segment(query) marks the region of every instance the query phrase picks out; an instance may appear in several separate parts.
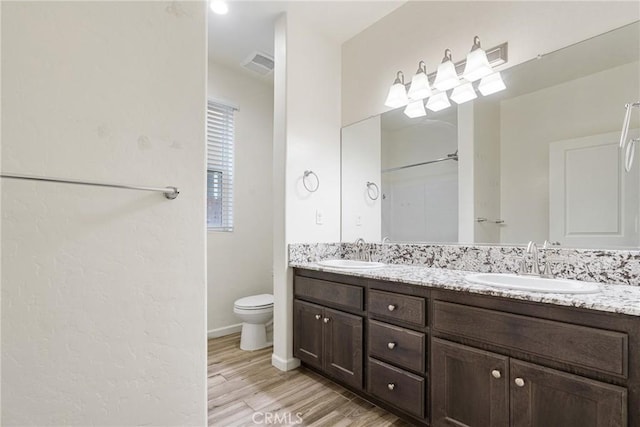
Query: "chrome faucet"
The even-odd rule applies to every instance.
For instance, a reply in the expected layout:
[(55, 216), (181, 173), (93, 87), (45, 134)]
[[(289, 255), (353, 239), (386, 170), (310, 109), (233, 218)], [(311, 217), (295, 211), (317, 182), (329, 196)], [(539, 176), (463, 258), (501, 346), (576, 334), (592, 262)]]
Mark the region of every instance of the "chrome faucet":
[(390, 243), (390, 240), (388, 236), (387, 236), (383, 238), (381, 242), (381, 244)]
[(354, 242), (356, 246), (356, 260), (363, 261), (365, 260), (364, 253), (364, 246), (366, 243), (364, 239), (363, 238), (359, 238)]
[[(549, 278), (549, 277), (553, 277), (548, 257), (545, 253), (545, 261), (544, 270), (541, 274), (540, 267), (540, 263), (538, 247), (534, 241), (530, 241), (527, 246), (525, 253), (522, 258), (518, 274), (523, 275), (532, 275)], [(532, 261), (530, 271), (527, 267), (527, 255), (531, 253)], [(548, 249), (549, 242), (545, 240), (543, 247), (544, 250)]]

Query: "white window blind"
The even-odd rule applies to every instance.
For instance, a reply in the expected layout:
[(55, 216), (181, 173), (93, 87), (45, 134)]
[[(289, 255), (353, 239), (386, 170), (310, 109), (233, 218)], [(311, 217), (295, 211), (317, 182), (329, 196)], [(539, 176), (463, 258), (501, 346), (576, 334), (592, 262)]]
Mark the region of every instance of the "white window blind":
[(233, 231), (233, 182), (234, 132), (234, 108), (209, 100), (207, 108), (207, 224), (208, 230), (223, 231)]

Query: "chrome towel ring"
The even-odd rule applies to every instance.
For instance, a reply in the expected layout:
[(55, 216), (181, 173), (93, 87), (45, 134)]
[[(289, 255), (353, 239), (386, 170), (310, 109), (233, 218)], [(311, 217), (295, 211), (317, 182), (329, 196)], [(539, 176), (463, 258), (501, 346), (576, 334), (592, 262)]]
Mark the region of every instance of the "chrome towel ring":
[[(368, 182), (366, 183), (367, 189), (367, 193), (368, 197), (372, 200), (376, 200), (378, 199), (380, 195), (380, 191), (378, 185), (373, 182)], [(376, 192), (372, 193), (372, 191), (374, 188)]]
[[(317, 174), (310, 170), (305, 170), (302, 181), (304, 186), (306, 190), (312, 193), (317, 191), (319, 187), (320, 182), (318, 177)], [(311, 175), (315, 176), (316, 184), (314, 189), (310, 188), (307, 183), (307, 178)]]

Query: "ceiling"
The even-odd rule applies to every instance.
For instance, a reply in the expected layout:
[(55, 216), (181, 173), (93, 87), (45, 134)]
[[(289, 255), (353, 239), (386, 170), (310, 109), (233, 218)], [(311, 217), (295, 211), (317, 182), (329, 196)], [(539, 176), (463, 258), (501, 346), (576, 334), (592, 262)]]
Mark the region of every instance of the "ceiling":
[(209, 9), (208, 34), (208, 60), (241, 70), (248, 75), (264, 80), (272, 80), (272, 73), (264, 77), (243, 68), (240, 64), (256, 50), (273, 57), (273, 37), (275, 20), (282, 12), (291, 12), (299, 16), (319, 32), (341, 44), (354, 36), (383, 17), (404, 4), (406, 0), (353, 1), (251, 1), (233, 0), (229, 2), (229, 13), (225, 15), (217, 15)]

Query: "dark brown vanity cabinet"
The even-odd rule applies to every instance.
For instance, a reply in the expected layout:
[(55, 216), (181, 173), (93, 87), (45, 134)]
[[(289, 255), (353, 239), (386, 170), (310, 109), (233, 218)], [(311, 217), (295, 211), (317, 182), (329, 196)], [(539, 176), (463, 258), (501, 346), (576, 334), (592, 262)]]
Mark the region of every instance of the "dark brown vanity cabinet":
[(350, 387), (364, 397), (415, 425), (497, 427), (640, 427), (640, 317), (453, 291), (309, 270), (296, 270), (294, 285), (294, 354), (305, 364)]
[[(434, 292), (432, 327), (432, 425), (437, 426), (485, 426), (542, 427), (553, 426), (580, 427), (631, 426), (638, 418), (638, 367), (629, 356), (630, 347), (638, 348), (638, 319), (594, 312), (582, 312), (564, 308), (473, 296)], [(437, 300), (438, 293), (448, 300)]]
[(294, 300), (294, 356), (306, 363), (353, 387), (361, 389), (363, 376), (363, 357), (362, 353), (363, 341), (363, 318), (353, 315), (299, 300)]
[(432, 345), (433, 369), (433, 426), (500, 426), (529, 427), (565, 426), (588, 427), (625, 426), (627, 417), (626, 412), (627, 396), (626, 389), (510, 358), (497, 354), (434, 338)]
[(428, 416), (428, 405), (427, 401), (428, 383), (426, 375), (427, 347), (426, 321), (427, 317), (427, 300), (422, 297), (389, 292), (369, 287), (367, 293), (368, 332), (367, 337), (368, 356), (367, 363), (367, 390), (371, 395), (388, 403), (421, 420)]
[(362, 288), (341, 284), (304, 278), (296, 278), (296, 296), (319, 302), (318, 303), (294, 299), (294, 355), (306, 364), (323, 372), (335, 379), (356, 389), (363, 389), (363, 344), (364, 324), (363, 317), (323, 305), (343, 306), (354, 311), (362, 310), (363, 303), (362, 298), (363, 292)]

